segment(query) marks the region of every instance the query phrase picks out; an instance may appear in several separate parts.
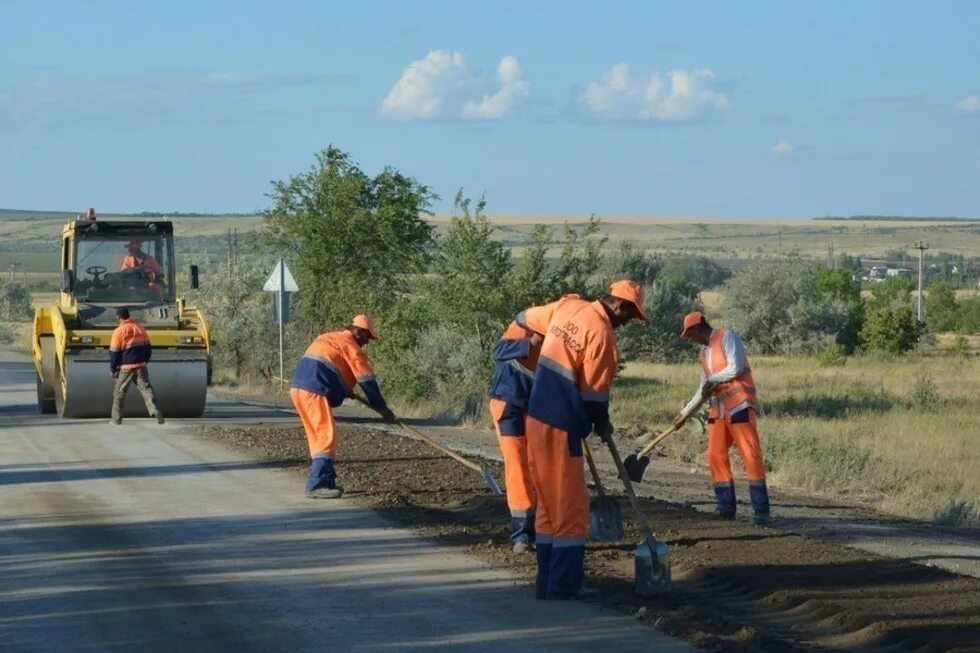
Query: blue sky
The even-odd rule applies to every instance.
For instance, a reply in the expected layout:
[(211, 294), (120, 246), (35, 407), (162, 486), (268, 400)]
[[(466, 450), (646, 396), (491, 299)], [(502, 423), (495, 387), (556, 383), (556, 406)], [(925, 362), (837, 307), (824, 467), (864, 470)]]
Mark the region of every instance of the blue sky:
[(853, 214), (980, 215), (980, 2), (492, 2), (276, 2), (0, 2), (0, 205), (4, 208), (123, 211), (152, 210), (252, 211), (267, 207), (268, 183), (308, 169), (316, 151), (331, 143), (349, 152), (369, 173), (391, 164), (439, 191), (438, 211), (445, 212), (457, 187), (487, 195), (489, 213), (782, 217)]

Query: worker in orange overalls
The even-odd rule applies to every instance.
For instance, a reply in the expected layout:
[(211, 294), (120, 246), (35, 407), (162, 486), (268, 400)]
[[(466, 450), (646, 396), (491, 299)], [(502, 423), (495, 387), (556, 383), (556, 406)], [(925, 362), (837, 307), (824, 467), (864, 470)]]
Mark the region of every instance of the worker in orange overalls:
[(163, 274), (163, 268), (155, 257), (142, 251), (143, 242), (139, 240), (134, 240), (126, 243), (128, 254), (122, 261), (120, 271), (134, 270), (143, 272), (146, 278), (151, 284), (155, 282), (157, 278)]
[(152, 354), (152, 346), (147, 332), (143, 326), (131, 318), (128, 307), (117, 307), (116, 312), (118, 326), (112, 333), (110, 343), (110, 370), (114, 383), (110, 422), (115, 425), (122, 424), (123, 405), (130, 386), (135, 384), (142, 396), (149, 416), (156, 417), (158, 423), (163, 424), (166, 420), (157, 405), (155, 395), (148, 376), (147, 367)]
[(332, 410), (351, 395), (356, 385), (360, 385), (372, 407), (389, 423), (395, 421), (395, 416), (386, 403), (369, 360), (363, 349), (369, 341), (378, 339), (378, 333), (372, 319), (365, 315), (357, 315), (346, 330), (324, 333), (315, 339), (301, 358), (291, 381), (290, 395), (304, 427), (312, 460), (311, 467), (306, 486), (306, 495), (311, 498), (339, 498), (343, 493), (343, 488), (337, 484), (334, 460), (337, 450), (336, 426)]
[[(755, 385), (743, 343), (738, 333), (730, 329), (713, 329), (701, 312), (694, 311), (685, 316), (681, 338), (695, 342), (703, 346), (700, 356), (702, 369), (700, 386), (688, 406), (694, 405), (704, 396), (710, 396), (712, 404), (708, 421), (709, 435), (707, 457), (713, 480), (716, 500), (716, 513), (723, 518), (734, 519), (736, 511), (736, 499), (729, 450), (734, 442), (740, 452), (749, 482), (749, 493), (754, 512), (753, 523), (766, 524), (770, 518), (770, 506), (766, 482), (765, 464), (756, 425), (757, 413), (760, 407)], [(675, 419), (676, 425), (681, 419), (679, 414)]]
[(537, 561), (536, 597), (540, 599), (578, 599), (592, 592), (582, 589), (585, 547), (589, 520), (589, 497), (584, 475), (582, 440), (594, 430), (605, 441), (612, 437), (613, 429), (609, 416), (609, 392), (620, 360), (615, 329), (635, 318), (647, 320), (643, 307), (643, 289), (635, 282), (624, 280), (612, 284), (609, 293), (594, 303), (577, 297), (563, 300), (552, 316), (543, 341), (530, 397), (526, 425), (529, 465), (538, 501), (535, 521)]
[(564, 299), (555, 302), (523, 311), (510, 323), (493, 350), (495, 369), (490, 392), (489, 410), (493, 419), (504, 464), (506, 496), (511, 519), (513, 549), (517, 554), (530, 551), (535, 539), (534, 520), (535, 494), (529, 470), (525, 432), (525, 417), (543, 337), (555, 309)]

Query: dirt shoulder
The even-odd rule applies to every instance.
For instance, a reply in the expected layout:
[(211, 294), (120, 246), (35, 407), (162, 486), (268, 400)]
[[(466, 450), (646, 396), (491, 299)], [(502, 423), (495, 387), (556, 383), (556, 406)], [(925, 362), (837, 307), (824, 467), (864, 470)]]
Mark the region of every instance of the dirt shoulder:
[[(691, 506), (646, 498), (642, 502), (660, 537), (670, 544), (675, 584), (670, 595), (646, 600), (632, 594), (633, 549), (641, 537), (635, 521), (628, 519), (623, 543), (590, 543), (587, 554), (588, 583), (603, 589), (601, 603), (632, 614), (655, 628), (715, 651), (785, 651), (822, 649), (980, 651), (980, 581), (773, 529), (716, 520)], [(509, 548), (506, 506), (490, 495), (478, 474), (443, 457), (419, 442), (355, 424), (342, 424), (338, 471), (348, 499), (376, 510), (394, 523), (409, 526), (438, 544), (462, 547), (493, 565), (513, 570), (529, 582), (514, 591), (529, 591), (535, 563), (533, 555), (515, 556)], [(244, 428), (202, 428), (202, 435), (248, 451), (255, 458), (294, 462), (299, 493), (307, 467), (305, 439), (299, 427), (259, 426)], [(496, 461), (486, 461), (499, 478), (501, 469)], [(624, 499), (624, 517), (630, 511)]]

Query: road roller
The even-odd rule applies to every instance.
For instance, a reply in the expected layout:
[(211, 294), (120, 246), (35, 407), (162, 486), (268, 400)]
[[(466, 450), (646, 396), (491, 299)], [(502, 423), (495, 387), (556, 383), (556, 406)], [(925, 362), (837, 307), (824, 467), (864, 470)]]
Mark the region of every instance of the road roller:
[[(173, 223), (166, 219), (142, 221), (99, 220), (91, 208), (85, 216), (67, 223), (62, 230), (60, 292), (56, 303), (35, 309), (32, 346), (37, 375), (37, 398), (39, 413), (56, 413), (64, 418), (109, 417), (114, 383), (110, 372), (109, 351), (111, 335), (117, 324), (115, 309), (123, 305), (147, 329), (153, 349), (148, 371), (160, 411), (169, 417), (198, 417), (203, 413), (211, 372), (211, 341), (204, 315), (176, 294), (173, 236)], [(135, 388), (126, 396), (124, 417), (147, 416), (145, 404)], [(189, 270), (190, 288), (198, 287), (198, 269), (192, 265)]]

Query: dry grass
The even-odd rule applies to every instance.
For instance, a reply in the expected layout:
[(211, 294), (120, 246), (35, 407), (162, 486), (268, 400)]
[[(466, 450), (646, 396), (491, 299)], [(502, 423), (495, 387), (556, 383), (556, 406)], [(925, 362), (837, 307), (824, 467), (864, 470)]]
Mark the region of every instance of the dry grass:
[[(759, 423), (773, 483), (834, 494), (860, 497), (881, 510), (898, 515), (961, 524), (980, 524), (980, 431), (975, 420), (980, 413), (980, 359), (976, 356), (916, 356), (891, 360), (857, 357), (841, 367), (822, 368), (814, 360), (759, 356), (752, 361), (756, 381), (767, 414)], [(612, 414), (618, 426), (637, 425), (649, 431), (664, 428), (690, 395), (697, 383), (696, 365), (629, 364), (616, 384)], [(680, 437), (688, 442), (673, 454), (701, 461), (703, 440), (696, 426), (688, 426)]]

